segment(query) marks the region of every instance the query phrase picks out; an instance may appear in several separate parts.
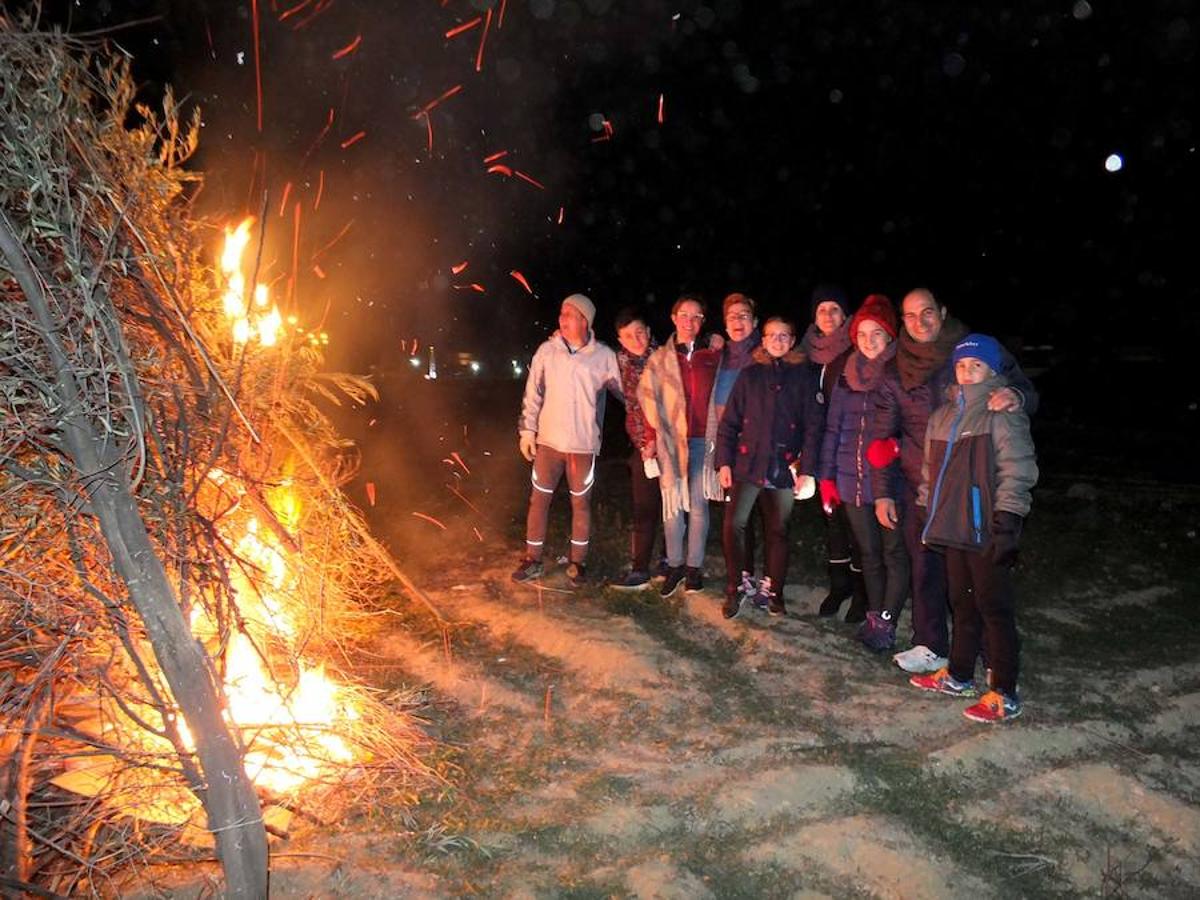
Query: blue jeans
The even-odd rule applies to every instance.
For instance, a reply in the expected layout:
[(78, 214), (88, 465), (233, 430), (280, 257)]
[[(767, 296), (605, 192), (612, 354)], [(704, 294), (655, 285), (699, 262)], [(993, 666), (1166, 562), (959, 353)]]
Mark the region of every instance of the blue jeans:
[(684, 537), (686, 529), (687, 541), (686, 566), (700, 569), (703, 564), (709, 524), (709, 505), (703, 489), (704, 463), (706, 442), (704, 438), (688, 438), (688, 475), (690, 512), (680, 511), (664, 522), (668, 565), (676, 568), (685, 564), (684, 549)]

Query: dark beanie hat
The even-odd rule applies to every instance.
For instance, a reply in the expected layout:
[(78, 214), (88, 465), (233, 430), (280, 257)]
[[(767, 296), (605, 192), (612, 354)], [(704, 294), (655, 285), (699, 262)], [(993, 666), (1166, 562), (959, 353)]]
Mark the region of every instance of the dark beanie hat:
[(823, 284), (818, 286), (812, 291), (811, 299), (810, 318), (814, 320), (817, 308), (822, 302), (831, 301), (837, 303), (846, 317), (851, 315), (850, 305), (845, 292), (840, 286), (832, 284)]
[(854, 315), (850, 322), (849, 333), (852, 343), (856, 342), (859, 328), (862, 323), (867, 320), (872, 320), (879, 324), (893, 340), (897, 334), (897, 319), (895, 310), (889, 298), (882, 294), (871, 294), (866, 297), (859, 309)]
[(1002, 348), (996, 339), (988, 335), (977, 333), (971, 333), (962, 339), (955, 347), (952, 354), (952, 360), (955, 364), (961, 359), (970, 357), (978, 359), (986, 364), (995, 372), (1000, 372), (1002, 364)]

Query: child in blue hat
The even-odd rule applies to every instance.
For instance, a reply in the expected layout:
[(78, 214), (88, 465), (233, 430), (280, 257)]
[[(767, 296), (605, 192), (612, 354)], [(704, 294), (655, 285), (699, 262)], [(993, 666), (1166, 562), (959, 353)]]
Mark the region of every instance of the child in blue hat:
[(922, 542), (944, 550), (954, 624), (948, 665), (935, 673), (915, 676), (909, 681), (918, 688), (963, 697), (975, 697), (974, 673), (981, 646), (986, 646), (990, 665), (988, 691), (963, 713), (968, 719), (991, 723), (1008, 721), (1020, 715), (1022, 707), (1017, 690), (1019, 649), (1012, 578), (1023, 521), (1031, 507), (1031, 492), (1039, 475), (1027, 416), (1023, 412), (995, 413), (988, 410), (988, 396), (1007, 383), (998, 373), (1003, 355), (999, 343), (990, 336), (972, 333), (957, 344), (952, 355), (957, 384), (949, 388), (949, 401), (934, 412), (927, 427), (921, 485), (917, 494), (918, 515), (924, 517)]

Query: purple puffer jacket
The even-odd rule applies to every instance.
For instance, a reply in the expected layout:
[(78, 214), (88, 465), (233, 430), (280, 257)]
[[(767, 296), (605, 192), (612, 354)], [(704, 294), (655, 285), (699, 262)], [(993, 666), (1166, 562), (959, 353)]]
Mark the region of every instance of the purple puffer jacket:
[(891, 343), (883, 355), (867, 363), (856, 350), (850, 355), (829, 399), (819, 476), (823, 480), (834, 480), (843, 503), (855, 506), (872, 506), (874, 498), (866, 452), (869, 443), (875, 406), (875, 394), (881, 381), (886, 364), (895, 353), (895, 344)]

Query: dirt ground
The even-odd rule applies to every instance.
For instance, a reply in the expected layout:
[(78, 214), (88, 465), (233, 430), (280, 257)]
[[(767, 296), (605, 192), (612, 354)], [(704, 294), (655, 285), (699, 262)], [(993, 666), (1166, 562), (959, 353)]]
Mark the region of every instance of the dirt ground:
[[(434, 724), (456, 746), (457, 779), (435, 807), (447, 829), (397, 854), (394, 838), (362, 821), (305, 842), (347, 862), (276, 870), (276, 888), (296, 895), (435, 896), (476, 892), (487, 896), (702, 897), (821, 896), (929, 897), (1066, 895), (1184, 897), (1200, 892), (1200, 755), (1194, 746), (1200, 721), (1200, 664), (1159, 665), (1099, 675), (1078, 669), (1056, 671), (1057, 693), (1028, 690), (1026, 714), (1010, 727), (983, 727), (961, 717), (962, 701), (916, 693), (886, 658), (873, 657), (848, 638), (849, 625), (812, 618), (818, 589), (800, 584), (788, 593), (798, 618), (722, 620), (714, 591), (664, 602), (652, 594), (619, 599), (509, 586), (505, 567), (492, 567), (436, 592), (467, 632), (448, 663), (442, 646), (401, 630), (381, 636), (378, 649), (439, 696)], [(1133, 608), (1152, 608), (1165, 592), (1152, 589), (1107, 599)], [(1078, 616), (1087, 598), (1066, 598), (1048, 613)], [(1052, 652), (1045, 642), (1029, 639), (1029, 655)]]
[[(852, 640), (853, 626), (814, 614), (824, 592), (818, 517), (798, 512), (786, 619), (751, 613), (729, 622), (720, 615), (719, 510), (709, 544), (707, 591), (662, 599), (656, 591), (618, 592), (601, 582), (620, 571), (626, 516), (618, 460), (601, 468), (596, 531), (613, 536), (592, 552), (596, 583), (572, 592), (555, 565), (539, 586), (512, 585), (528, 478), (506, 443), (503, 454), (473, 447), (470, 478), (449, 479), (477, 507), (473, 512), (450, 496), (430, 509), (448, 525), (434, 553), (421, 541), (432, 526), (409, 515), (417, 495), (381, 500), (375, 523), (452, 624), (448, 639), (397, 592), (375, 640), (362, 649), (364, 678), (382, 689), (423, 686), (430, 701), (422, 711), (443, 779), (407, 802), (391, 799), (276, 846), (271, 878), (275, 896), (317, 897), (887, 897), (1192, 897), (1200, 895), (1200, 676), (1196, 607), (1198, 491), (1046, 480), (1036, 495), (1018, 575), (1025, 713), (1009, 726), (983, 726), (962, 718), (963, 701), (914, 690), (887, 655), (874, 655)], [(908, 647), (906, 614), (899, 648)], [(550, 537), (562, 538), (561, 514)]]

